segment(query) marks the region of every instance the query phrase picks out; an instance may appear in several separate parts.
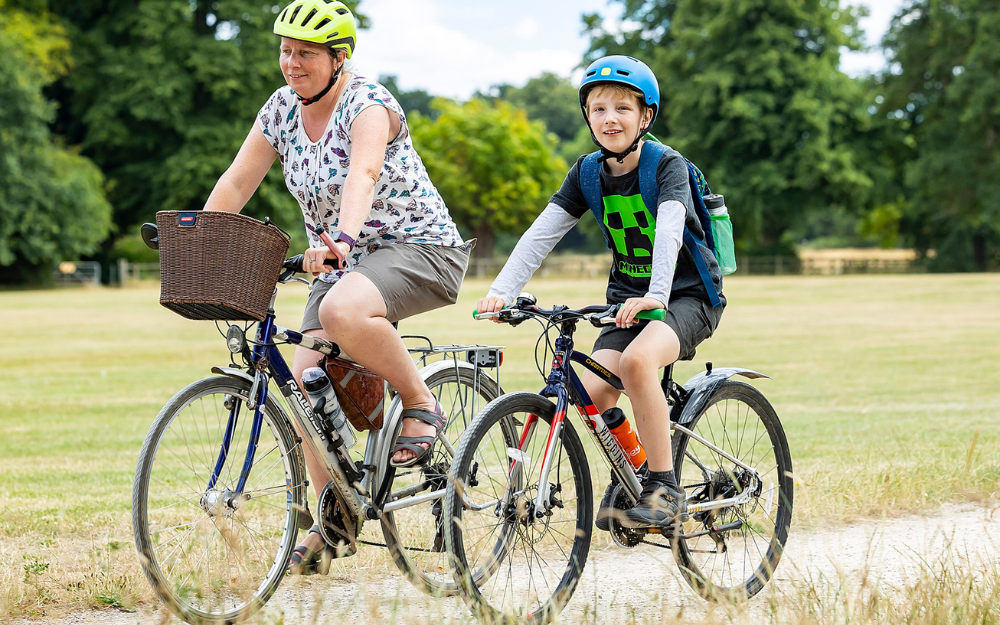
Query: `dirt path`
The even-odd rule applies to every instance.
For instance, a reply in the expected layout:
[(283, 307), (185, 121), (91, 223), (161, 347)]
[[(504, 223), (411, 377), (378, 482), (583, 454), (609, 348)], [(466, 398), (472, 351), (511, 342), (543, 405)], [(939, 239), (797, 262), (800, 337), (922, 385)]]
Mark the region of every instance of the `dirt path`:
[[(807, 578), (814, 584), (859, 576), (864, 571), (890, 585), (900, 585), (915, 578), (922, 563), (932, 562), (948, 551), (968, 558), (973, 564), (1000, 560), (1000, 510), (965, 505), (944, 507), (933, 514), (859, 523), (826, 530), (796, 531), (793, 525), (785, 554), (772, 583), (785, 588)], [(635, 614), (696, 613), (704, 610), (704, 603), (682, 581), (669, 551), (643, 546), (627, 552), (615, 547), (592, 550), (581, 584), (559, 622), (602, 621)], [(469, 622), (472, 618), (460, 599), (433, 600), (425, 596), (396, 575), (370, 582), (360, 588), (347, 577), (335, 575), (322, 579), (300, 578), (284, 585), (266, 607), (273, 618), (263, 622), (312, 623), (316, 609), (320, 609), (319, 623), (365, 623), (382, 619), (403, 623)], [(41, 622), (57, 625), (133, 625), (137, 623), (177, 623), (158, 612), (140, 609), (137, 613), (89, 610), (37, 620), (15, 620), (13, 625), (36, 625)]]

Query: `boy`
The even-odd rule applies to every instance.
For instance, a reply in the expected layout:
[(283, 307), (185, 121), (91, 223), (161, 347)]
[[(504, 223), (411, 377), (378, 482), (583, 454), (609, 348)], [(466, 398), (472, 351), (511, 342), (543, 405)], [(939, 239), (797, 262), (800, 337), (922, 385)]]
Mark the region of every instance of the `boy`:
[[(606, 296), (609, 304), (622, 303), (613, 325), (603, 329), (595, 343), (592, 358), (621, 378), (635, 415), (637, 429), (648, 458), (649, 475), (636, 506), (624, 513), (621, 524), (633, 528), (664, 527), (686, 512), (683, 490), (678, 487), (672, 467), (668, 406), (659, 382), (659, 370), (679, 359), (693, 359), (696, 346), (714, 333), (725, 305), (718, 263), (711, 252), (682, 245), (685, 225), (700, 239), (705, 238), (694, 208), (687, 167), (681, 155), (667, 147), (656, 168), (658, 195), (655, 221), (640, 195), (638, 169), (644, 136), (659, 112), (659, 91), (655, 76), (645, 64), (631, 57), (613, 56), (598, 60), (589, 67), (580, 88), (581, 106), (593, 139), (601, 150), (600, 185), (602, 205), (602, 229), (614, 254)], [(485, 298), (478, 302), (477, 311), (494, 312), (513, 301), (554, 245), (590, 210), (581, 186), (581, 156), (547, 206), (522, 237)], [(620, 393), (588, 371), (583, 374), (583, 384), (602, 413), (616, 406)], [(716, 292), (709, 295), (692, 254), (702, 254)], [(666, 321), (636, 322), (635, 316), (639, 311), (666, 308)], [(597, 516), (598, 528), (605, 530), (612, 505), (609, 486)]]

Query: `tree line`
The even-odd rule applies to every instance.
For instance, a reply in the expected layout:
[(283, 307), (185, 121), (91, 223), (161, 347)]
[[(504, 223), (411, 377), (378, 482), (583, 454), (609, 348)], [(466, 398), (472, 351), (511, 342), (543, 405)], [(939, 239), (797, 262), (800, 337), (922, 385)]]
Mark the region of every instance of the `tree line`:
[[(659, 78), (663, 105), (653, 132), (698, 164), (731, 207), (741, 254), (793, 254), (800, 244), (913, 246), (931, 271), (994, 270), (1000, 263), (1000, 178), (996, 137), (1000, 123), (1000, 6), (989, 0), (910, 0), (895, 17), (881, 45), (889, 64), (878, 74), (854, 79), (839, 70), (842, 49), (861, 49), (860, 10), (835, 0), (615, 0), (624, 18), (608, 24), (597, 15), (582, 16), (591, 46), (581, 64), (605, 54), (629, 54), (648, 62)], [(160, 210), (198, 210), (232, 159), (269, 93), (282, 84), (271, 26), (280, 5), (242, 0), (31, 0), (0, 0), (0, 211), (0, 283), (43, 282), (60, 259), (145, 260), (136, 229)], [(521, 86), (498, 85), (462, 103), (399, 88), (396, 77), (380, 77), (406, 109), (416, 146), (464, 235), (479, 237), (478, 255), (509, 247), (560, 184), (570, 164), (594, 148), (580, 112), (576, 89), (567, 78), (544, 73)], [(294, 235), (293, 246), (305, 246), (300, 213), (275, 164), (244, 212), (254, 217), (269, 216)], [(603, 242), (595, 226), (585, 219), (564, 244), (598, 250)]]

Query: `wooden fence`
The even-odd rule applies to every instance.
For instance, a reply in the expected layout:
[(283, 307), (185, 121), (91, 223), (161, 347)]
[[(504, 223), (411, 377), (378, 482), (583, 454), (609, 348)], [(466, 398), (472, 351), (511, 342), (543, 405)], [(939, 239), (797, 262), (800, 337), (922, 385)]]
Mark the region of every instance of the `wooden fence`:
[[(817, 252), (803, 252), (799, 257), (777, 256), (743, 256), (738, 259), (736, 275), (834, 275), (867, 273), (876, 274), (909, 273), (921, 271), (912, 253), (904, 250), (892, 250), (884, 252), (877, 250), (845, 250), (839, 254), (837, 250), (825, 250)], [(548, 257), (537, 272), (539, 277), (551, 277), (597, 279), (603, 280), (607, 278), (611, 262), (611, 254), (587, 255), (558, 254)], [(159, 263), (131, 263), (122, 258), (116, 266), (118, 282), (123, 285), (136, 282), (159, 280)], [(492, 259), (473, 259), (470, 263), (467, 276), (483, 278), (496, 276), (506, 262), (505, 258)]]

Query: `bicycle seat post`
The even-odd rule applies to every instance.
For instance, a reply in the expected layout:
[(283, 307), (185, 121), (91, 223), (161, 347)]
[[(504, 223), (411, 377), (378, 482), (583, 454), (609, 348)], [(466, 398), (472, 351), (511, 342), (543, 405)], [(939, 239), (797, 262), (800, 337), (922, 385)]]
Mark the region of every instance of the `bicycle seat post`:
[(673, 363), (665, 367), (661, 383), (661, 387), (664, 393), (664, 395), (669, 396), (672, 381)]

